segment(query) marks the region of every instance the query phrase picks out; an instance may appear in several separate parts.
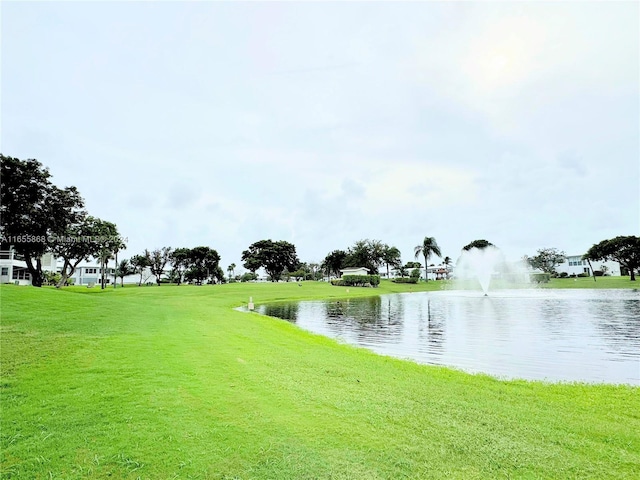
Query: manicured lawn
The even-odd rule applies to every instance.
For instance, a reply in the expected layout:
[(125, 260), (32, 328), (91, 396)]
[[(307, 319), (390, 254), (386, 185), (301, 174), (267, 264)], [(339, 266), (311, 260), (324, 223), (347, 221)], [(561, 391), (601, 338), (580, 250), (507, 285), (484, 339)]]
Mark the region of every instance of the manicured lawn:
[[(545, 478), (636, 478), (640, 472), (640, 388), (627, 386), (510, 382), (383, 357), (305, 332), (287, 322), (232, 310), (252, 298), (257, 303), (303, 298), (352, 297), (391, 292), (442, 288), (442, 282), (403, 286), (384, 281), (378, 290), (332, 287), (324, 283), (306, 282), (298, 284), (234, 284), (218, 286), (171, 286), (116, 289), (1, 287), (1, 478), (229, 478), (254, 479)], [(593, 279), (553, 281), (549, 286), (573, 288)], [(604, 278), (610, 287), (629, 288), (629, 278), (619, 284)]]
[(595, 282), (593, 277), (567, 278), (562, 279), (560, 278), (551, 279), (548, 284), (542, 284), (541, 287), (552, 288), (608, 288), (631, 288), (640, 289), (640, 278), (637, 280), (632, 282), (628, 276), (624, 277), (596, 277)]

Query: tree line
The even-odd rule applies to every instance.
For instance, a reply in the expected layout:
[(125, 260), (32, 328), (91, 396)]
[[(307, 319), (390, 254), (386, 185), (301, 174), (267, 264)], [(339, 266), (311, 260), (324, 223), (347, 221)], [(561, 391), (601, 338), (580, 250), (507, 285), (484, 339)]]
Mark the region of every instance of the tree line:
[[(116, 260), (116, 276), (123, 280), (126, 275), (140, 274), (139, 284), (143, 284), (145, 271), (154, 276), (159, 285), (170, 266), (167, 280), (179, 284), (186, 282), (201, 284), (206, 281), (220, 283), (227, 281), (220, 265), (221, 257), (215, 249), (205, 246), (173, 249), (166, 247), (144, 252), (129, 259), (118, 262), (118, 253), (126, 248), (126, 239), (122, 237), (114, 223), (88, 214), (82, 197), (76, 187), (59, 188), (51, 182), (51, 175), (48, 169), (35, 159), (22, 160), (0, 154), (1, 172), (0, 222), (1, 248), (14, 247), (16, 253), (24, 258), (34, 286), (41, 286), (45, 280), (40, 257), (49, 251), (63, 261), (57, 287), (64, 286), (81, 263), (93, 257), (101, 266), (101, 286), (105, 286), (106, 267), (111, 258)], [(271, 281), (277, 282), (283, 278), (320, 280), (324, 275), (339, 277), (342, 269), (350, 267), (365, 267), (370, 274), (377, 275), (384, 266), (388, 277), (392, 268), (404, 277), (408, 269), (422, 267), (418, 262), (408, 262), (403, 265), (399, 249), (377, 240), (361, 239), (345, 250), (334, 250), (327, 254), (321, 263), (304, 263), (298, 258), (295, 245), (283, 240), (275, 241), (268, 239), (255, 242), (242, 252), (243, 267), (250, 272), (240, 277), (232, 277), (236, 264), (229, 265), (229, 281), (257, 279), (257, 270), (263, 268)], [(583, 258), (588, 261), (615, 260), (628, 270), (633, 281), (640, 264), (640, 239), (635, 236), (619, 236), (593, 245)], [(540, 249), (537, 255), (525, 258), (530, 265), (545, 272), (552, 272), (566, 257), (565, 253), (556, 249)], [(429, 260), (433, 257), (443, 257), (435, 237), (425, 236), (422, 242), (413, 249), (415, 260), (423, 259), (426, 277)], [(493, 246), (491, 242), (483, 239), (470, 242), (463, 250)], [(451, 265), (451, 258), (447, 256), (442, 260), (445, 265)]]

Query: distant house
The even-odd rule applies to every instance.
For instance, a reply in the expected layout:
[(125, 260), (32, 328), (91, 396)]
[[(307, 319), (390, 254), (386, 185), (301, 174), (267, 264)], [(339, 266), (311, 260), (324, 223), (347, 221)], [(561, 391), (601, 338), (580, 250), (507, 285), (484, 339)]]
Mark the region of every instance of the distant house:
[[(102, 274), (102, 268), (96, 265), (82, 265), (77, 267), (71, 277), (74, 281), (74, 285), (97, 285), (101, 284)], [(109, 284), (112, 282), (115, 272), (115, 268), (106, 268), (105, 273), (105, 285)], [(133, 280), (137, 280), (138, 276), (136, 277), (132, 275)]]
[(341, 274), (341, 276), (348, 275), (369, 275), (369, 270), (365, 267), (349, 267), (340, 270)]
[[(556, 271), (559, 273), (565, 272), (569, 275), (576, 275), (584, 273), (584, 274), (591, 275), (588, 262), (582, 259), (582, 255), (571, 255), (566, 257), (565, 261), (556, 267)], [(614, 276), (620, 276), (621, 272), (620, 263), (613, 261), (592, 261), (591, 263), (594, 271), (604, 270), (607, 275)]]

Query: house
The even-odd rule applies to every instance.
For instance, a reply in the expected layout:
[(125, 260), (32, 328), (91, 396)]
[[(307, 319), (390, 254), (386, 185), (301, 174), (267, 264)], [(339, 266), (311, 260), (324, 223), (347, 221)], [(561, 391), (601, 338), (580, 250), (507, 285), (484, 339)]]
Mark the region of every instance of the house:
[[(70, 277), (75, 285), (101, 285), (102, 270), (98, 264), (92, 264), (88, 263), (79, 265)], [(127, 275), (122, 279), (118, 276), (115, 280), (118, 286), (122, 284), (136, 285), (140, 283), (145, 284), (150, 282), (155, 283), (156, 279), (151, 272), (150, 267), (145, 267), (142, 277), (138, 273)], [(107, 266), (105, 273), (105, 285), (113, 285), (116, 268)]]
[[(72, 276), (70, 277), (75, 285), (97, 285), (101, 284), (102, 270), (98, 265), (80, 265), (75, 270)], [(105, 271), (105, 285), (109, 284), (113, 281), (113, 277), (116, 269), (107, 267)]]
[[(571, 255), (566, 257), (564, 262), (560, 264), (555, 268), (558, 273), (567, 273), (569, 276), (583, 274), (591, 275), (591, 272), (588, 261), (582, 259), (582, 255)], [(620, 276), (621, 272), (620, 263), (613, 261), (603, 261), (593, 262), (592, 260), (591, 265), (594, 271), (604, 271), (607, 275), (614, 276)]]
[(367, 268), (363, 267), (346, 267), (348, 268), (340, 269), (341, 275), (341, 276), (348, 275), (369, 275), (369, 272)]
[[(31, 285), (31, 275), (28, 270), (26, 262), (23, 256), (16, 253), (14, 249), (10, 246), (9, 250), (4, 250), (0, 251), (0, 283), (14, 283), (17, 285)], [(56, 257), (50, 253), (46, 253), (41, 258), (41, 263), (43, 272), (55, 272), (59, 271)]]

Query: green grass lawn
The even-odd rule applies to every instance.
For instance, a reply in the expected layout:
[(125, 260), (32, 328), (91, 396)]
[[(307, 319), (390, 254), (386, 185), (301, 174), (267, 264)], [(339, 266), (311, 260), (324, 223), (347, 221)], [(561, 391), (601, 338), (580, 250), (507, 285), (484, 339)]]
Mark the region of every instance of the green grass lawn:
[[(441, 288), (442, 283), (397, 285), (384, 281), (378, 289), (332, 287), (326, 283), (240, 284), (195, 287), (191, 286), (133, 287), (114, 289), (1, 287), (1, 478), (125, 478), (129, 479), (209, 478), (270, 479), (559, 478), (637, 478), (640, 471), (640, 388), (624, 386), (507, 381), (383, 357), (302, 331), (288, 322), (232, 310), (252, 297), (256, 304), (290, 299), (334, 298)], [(619, 284), (609, 278), (593, 283), (592, 279), (552, 281), (551, 287), (629, 287), (629, 279)]]

